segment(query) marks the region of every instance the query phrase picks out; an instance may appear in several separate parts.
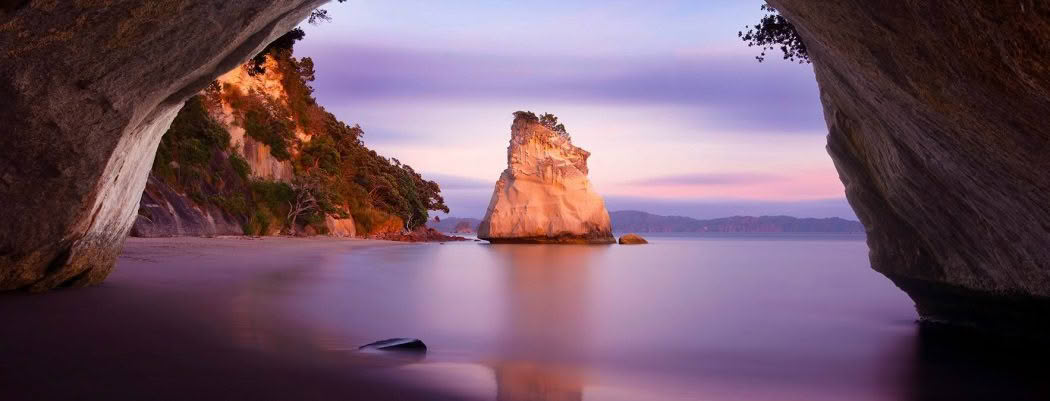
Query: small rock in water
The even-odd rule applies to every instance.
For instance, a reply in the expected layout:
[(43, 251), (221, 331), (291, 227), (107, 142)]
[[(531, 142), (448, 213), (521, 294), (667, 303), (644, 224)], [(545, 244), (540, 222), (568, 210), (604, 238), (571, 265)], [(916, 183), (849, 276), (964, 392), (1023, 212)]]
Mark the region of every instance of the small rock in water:
[(421, 340), (412, 338), (394, 338), (390, 339), (378, 341), (359, 347), (359, 350), (368, 351), (390, 351), (409, 352), (424, 353), (428, 350), (426, 346)]
[(624, 245), (648, 244), (648, 241), (639, 235), (635, 234), (625, 234), (619, 238), (619, 244)]

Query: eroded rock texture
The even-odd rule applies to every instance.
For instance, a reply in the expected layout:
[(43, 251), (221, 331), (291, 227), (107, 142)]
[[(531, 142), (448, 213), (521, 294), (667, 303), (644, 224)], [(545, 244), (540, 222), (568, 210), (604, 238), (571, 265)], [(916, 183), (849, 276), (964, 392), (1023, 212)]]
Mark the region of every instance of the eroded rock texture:
[(573, 145), (567, 135), (557, 133), (535, 121), (517, 117), (512, 125), (512, 136), (508, 150), (508, 167), (497, 182), (485, 216), (478, 228), (478, 238), (494, 242), (579, 243), (615, 243), (611, 231), (611, 222), (603, 200), (592, 188), (588, 179), (587, 159), (591, 154)]
[(1050, 322), (1050, 187), (1050, 3), (1034, 0), (1003, 2), (973, 0), (911, 1), (838, 0), (834, 1), (768, 0), (788, 17), (804, 37), (813, 61), (829, 128), (828, 148), (846, 188), (848, 198), (867, 229), (872, 266), (911, 295), (923, 319), (995, 329), (1046, 333)]
[(189, 197), (176, 191), (162, 181), (151, 175), (148, 178), (146, 187), (142, 195), (137, 215), (133, 223), (130, 235), (137, 237), (217, 236), (224, 235), (240, 235), (245, 233), (236, 218), (228, 215), (213, 205), (200, 206)]
[(0, 222), (0, 290), (20, 289), (41, 290), (62, 286), (79, 286), (100, 282), (110, 272), (132, 223), (159, 140), (186, 98), (201, 90), (216, 77), (238, 65), (307, 16), (322, 0), (274, 0), (54, 1), (34, 0), (7, 2), (0, 9), (0, 129)]

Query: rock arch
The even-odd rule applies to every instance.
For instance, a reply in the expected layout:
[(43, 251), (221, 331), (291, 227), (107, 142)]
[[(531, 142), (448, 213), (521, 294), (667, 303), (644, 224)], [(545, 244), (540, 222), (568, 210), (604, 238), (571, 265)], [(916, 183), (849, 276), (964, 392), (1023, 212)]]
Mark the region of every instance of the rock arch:
[(1045, 333), (1050, 326), (1045, 319), (1050, 310), (1050, 126), (1050, 4), (1032, 0), (1007, 3), (972, 0), (925, 2), (846, 0), (829, 1), (769, 0), (797, 27), (811, 53), (829, 131), (827, 148), (846, 187), (847, 197), (867, 230), (872, 267), (892, 280), (912, 297), (923, 320), (1031, 333)]
[[(974, 0), (923, 2), (848, 0), (768, 0), (792, 21), (807, 43), (820, 87), (829, 134), (827, 147), (846, 186), (848, 198), (868, 231), (872, 265), (911, 295), (925, 319), (1011, 329), (1044, 329), (1050, 296), (1050, 123), (1050, 6), (1038, 0), (1005, 3)], [(158, 140), (184, 99), (307, 16), (322, 0), (278, 0), (52, 1), (6, 1), (0, 9), (0, 177), (0, 290), (49, 288), (98, 283), (109, 273), (130, 225)]]
[(6, 2), (0, 13), (0, 124), (0, 236), (0, 290), (24, 289), (43, 290), (63, 286), (79, 286), (99, 283), (110, 273), (133, 219), (159, 140), (186, 99), (217, 77), (257, 53), (265, 45), (300, 22), (326, 0), (281, 0), (47, 1)]

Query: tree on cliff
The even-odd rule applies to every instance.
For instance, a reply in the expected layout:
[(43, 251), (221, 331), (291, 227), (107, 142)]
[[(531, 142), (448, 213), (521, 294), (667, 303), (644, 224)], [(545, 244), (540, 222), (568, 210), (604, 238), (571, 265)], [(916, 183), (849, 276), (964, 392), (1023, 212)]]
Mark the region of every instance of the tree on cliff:
[[(265, 56), (272, 53), (275, 54), (283, 50), (291, 51), (295, 43), (305, 38), (306, 32), (300, 28), (296, 27), (272, 42), (256, 55), (249, 63), (249, 70), (251, 74), (256, 75), (265, 73)], [(328, 10), (322, 8), (312, 11), (307, 22), (314, 25), (324, 22), (330, 22), (331, 18), (328, 14)], [(336, 0), (341, 4), (347, 0)]]
[(539, 116), (539, 122), (546, 127), (551, 130), (564, 136), (568, 136), (568, 133), (564, 125), (558, 122), (558, 118), (554, 115), (550, 113), (545, 113)]
[(801, 64), (810, 62), (808, 51), (805, 45), (794, 26), (773, 7), (768, 5), (762, 5), (761, 9), (767, 12), (757, 25), (745, 27), (746, 31), (738, 31), (738, 36), (751, 47), (757, 46), (762, 48), (760, 55), (755, 58), (760, 62), (765, 61), (766, 51), (778, 49), (782, 51), (784, 60), (797, 61)]
[(534, 113), (530, 111), (520, 111), (520, 110), (513, 113), (515, 120), (523, 119), (531, 122), (538, 123), (555, 132), (567, 137), (569, 135), (564, 124), (558, 123), (558, 117), (550, 113), (545, 113), (538, 116)]

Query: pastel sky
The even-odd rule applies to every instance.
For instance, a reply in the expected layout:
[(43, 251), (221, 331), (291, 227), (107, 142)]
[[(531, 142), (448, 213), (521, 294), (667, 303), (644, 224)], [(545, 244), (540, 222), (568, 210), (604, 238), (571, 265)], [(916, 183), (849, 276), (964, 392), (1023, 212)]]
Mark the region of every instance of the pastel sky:
[(453, 216), (483, 216), (495, 181), (505, 167), (512, 111), (553, 112), (565, 123), (576, 145), (593, 152), (589, 162), (591, 181), (612, 210), (630, 209), (703, 218), (737, 215), (787, 214), (805, 217), (855, 217), (844, 199), (843, 187), (824, 148), (826, 129), (811, 67), (773, 59), (761, 64), (753, 59), (757, 52), (737, 39), (737, 31), (759, 19), (761, 0), (601, 1), (509, 1), (354, 0), (328, 6), (333, 22), (316, 26), (303, 24), (308, 38), (296, 46), (296, 56), (313, 58), (317, 68), (316, 96), (325, 107), (345, 121), (363, 126), (367, 144), (382, 154), (396, 157), (441, 184)]

